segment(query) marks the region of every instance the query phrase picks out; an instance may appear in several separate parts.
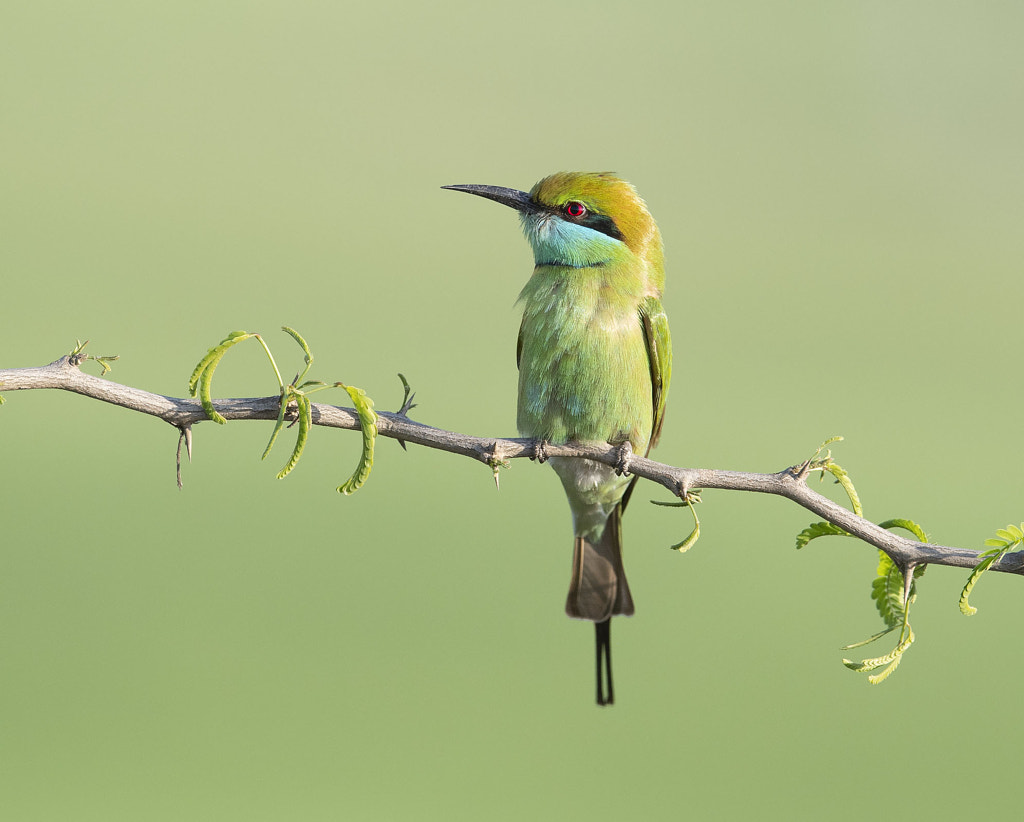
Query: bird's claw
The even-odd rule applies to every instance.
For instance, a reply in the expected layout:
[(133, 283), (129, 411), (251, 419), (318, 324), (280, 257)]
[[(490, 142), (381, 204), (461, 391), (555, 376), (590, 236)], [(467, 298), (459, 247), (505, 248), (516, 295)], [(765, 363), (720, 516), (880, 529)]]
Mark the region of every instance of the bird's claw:
[(547, 441), (542, 439), (534, 440), (533, 449), (533, 454), (530, 459), (536, 460), (538, 464), (542, 464), (547, 461), (548, 457), (547, 452)]
[(628, 475), (633, 452), (632, 446), (630, 442), (626, 440), (618, 446), (616, 457), (616, 463), (614, 467), (615, 473), (620, 476)]
[(298, 404), (294, 397), (289, 397), (287, 401), (283, 419), (289, 422), (287, 428), (293, 428), (298, 423), (300, 415), (299, 413)]

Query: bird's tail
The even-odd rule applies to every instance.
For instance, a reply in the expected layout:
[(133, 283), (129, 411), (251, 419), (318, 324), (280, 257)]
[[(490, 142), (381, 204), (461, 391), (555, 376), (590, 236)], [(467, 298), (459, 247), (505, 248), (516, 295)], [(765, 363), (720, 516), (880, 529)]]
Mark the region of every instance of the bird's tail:
[(602, 536), (594, 543), (581, 535), (576, 537), (574, 543), (573, 573), (565, 610), (569, 616), (595, 622), (597, 685), (597, 704), (612, 704), (614, 700), (612, 680), (610, 648), (610, 620), (613, 615), (633, 615), (634, 607), (622, 563), (621, 508), (619, 504), (608, 518)]

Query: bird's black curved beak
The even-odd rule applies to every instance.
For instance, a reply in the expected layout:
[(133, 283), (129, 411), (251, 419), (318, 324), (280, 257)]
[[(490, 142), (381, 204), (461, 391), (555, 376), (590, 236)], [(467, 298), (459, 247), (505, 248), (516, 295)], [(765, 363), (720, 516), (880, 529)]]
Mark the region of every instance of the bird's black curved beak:
[(441, 186), (444, 189), (465, 192), (486, 198), (513, 208), (522, 213), (536, 212), (543, 209), (530, 199), (529, 194), (513, 189), (496, 186), (473, 184)]

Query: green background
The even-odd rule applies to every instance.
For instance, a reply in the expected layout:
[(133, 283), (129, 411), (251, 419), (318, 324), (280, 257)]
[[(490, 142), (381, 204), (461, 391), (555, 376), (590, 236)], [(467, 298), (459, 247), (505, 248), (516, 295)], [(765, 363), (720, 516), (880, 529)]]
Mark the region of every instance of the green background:
[[(281, 324), (299, 328), (317, 355), (313, 376), (362, 386), (383, 410), (398, 408), (401, 370), (417, 389), (419, 421), (483, 436), (515, 434), (515, 299), (533, 264), (512, 212), (438, 187), (467, 181), (525, 188), (556, 169), (615, 170), (639, 186), (665, 236), (676, 369), (659, 459), (676, 464), (769, 472), (800, 461), (833, 433), (871, 518), (912, 517), (938, 542), (976, 548), (997, 528), (1022, 519), (1020, 340), (1024, 246), (1024, 8), (1016, 3), (487, 3), (6, 3), (0, 15), (0, 367), (47, 364), (87, 337), (93, 354), (119, 353), (113, 380), (178, 397), (205, 350), (235, 328), (264, 332), (289, 373), (300, 361)], [(707, 492), (701, 542), (684, 557), (666, 549), (689, 530), (686, 515), (646, 504), (665, 492), (641, 485), (626, 521), (627, 562), (638, 614), (615, 624), (617, 705), (593, 705), (592, 629), (563, 615), (571, 552), (571, 524), (558, 481), (548, 469), (516, 461), (496, 493), (487, 468), (461, 458), (382, 440), (370, 484), (350, 499), (334, 492), (358, 459), (358, 436), (317, 428), (296, 473), (276, 482), (290, 439), (261, 464), (269, 423), (197, 426), (195, 459), (174, 488), (175, 431), (158, 421), (61, 392), (7, 393), (0, 419), (0, 777), (5, 820), (862, 819), (864, 815), (997, 818), (1015, 805), (1024, 592), (1019, 578), (992, 574), (976, 590), (974, 619), (956, 610), (966, 572), (934, 567), (922, 581), (913, 619), (918, 639), (895, 676), (878, 688), (841, 666), (839, 648), (881, 628), (868, 594), (877, 554), (852, 540), (824, 540), (796, 553), (793, 536), (816, 517), (778, 498)], [(274, 380), (255, 344), (230, 352), (214, 385), (220, 397), (273, 394)]]

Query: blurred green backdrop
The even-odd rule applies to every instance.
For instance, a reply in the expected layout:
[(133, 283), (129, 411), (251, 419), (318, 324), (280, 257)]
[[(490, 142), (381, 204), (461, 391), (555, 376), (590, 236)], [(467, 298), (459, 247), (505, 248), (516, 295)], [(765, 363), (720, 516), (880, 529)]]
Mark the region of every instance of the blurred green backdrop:
[[(1024, 200), (1024, 6), (1012, 3), (476, 3), (203, 2), (6, 3), (0, 15), (1, 367), (47, 364), (87, 337), (94, 353), (120, 353), (112, 379), (177, 397), (205, 349), (236, 327), (267, 333), (288, 372), (300, 361), (279, 325), (298, 327), (318, 355), (313, 376), (361, 385), (383, 410), (399, 406), (401, 370), (418, 390), (418, 420), (482, 436), (514, 434), (516, 297), (532, 263), (512, 213), (438, 187), (468, 181), (522, 187), (557, 169), (615, 170), (639, 186), (665, 234), (676, 371), (659, 459), (680, 465), (773, 471), (800, 460), (833, 433), (872, 518), (914, 517), (937, 542), (976, 547), (996, 528), (1022, 519), (1019, 351)], [(798, 555), (792, 539), (814, 517), (779, 499), (706, 493), (701, 543), (685, 557), (666, 550), (689, 529), (685, 516), (644, 503), (664, 493), (641, 485), (626, 522), (627, 561), (638, 615), (615, 623), (618, 705), (605, 711), (593, 706), (591, 629), (562, 615), (572, 547), (567, 507), (552, 471), (517, 461), (496, 493), (486, 467), (448, 455), (382, 441), (371, 482), (351, 499), (334, 492), (357, 460), (358, 436), (318, 429), (296, 473), (277, 483), (288, 445), (260, 464), (269, 424), (199, 425), (183, 491), (174, 488), (175, 431), (162, 423), (60, 392), (9, 393), (0, 414), (0, 774), (6, 820), (860, 819), (867, 807), (894, 818), (996, 817), (1015, 797), (1013, 782), (981, 775), (1019, 751), (1020, 718), (1000, 705), (1024, 675), (1016, 629), (1024, 618), (1021, 580), (992, 574), (975, 591), (976, 618), (960, 617), (955, 603), (966, 573), (935, 567), (922, 581), (914, 622), (919, 639), (895, 677), (877, 689), (841, 666), (839, 648), (879, 629), (869, 594), (876, 554), (850, 540), (821, 541)], [(214, 386), (222, 397), (273, 394), (274, 382), (256, 346), (230, 354)]]

